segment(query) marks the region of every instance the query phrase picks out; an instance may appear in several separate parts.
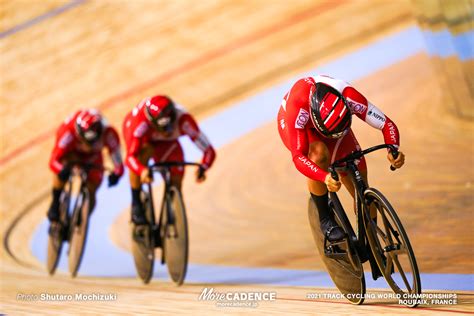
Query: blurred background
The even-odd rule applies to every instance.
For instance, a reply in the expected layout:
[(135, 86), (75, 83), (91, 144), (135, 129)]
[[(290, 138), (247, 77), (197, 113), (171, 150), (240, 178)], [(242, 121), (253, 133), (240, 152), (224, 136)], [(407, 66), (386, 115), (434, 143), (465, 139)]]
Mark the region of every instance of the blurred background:
[[(304, 176), (298, 173), (277, 134), (276, 115), (283, 95), (298, 78), (323, 73), (349, 81), (396, 123), (401, 133), (401, 150), (407, 154), (407, 166), (393, 174), (384, 155), (380, 153), (368, 158), (370, 183), (384, 192), (396, 208), (411, 239), (421, 272), (462, 286), (441, 288), (430, 282), (429, 290), (473, 290), (473, 170), (474, 68), (473, 3), (468, 0), (368, 0), (330, 1), (308, 0), (226, 0), (193, 2), (188, 0), (84, 1), (5, 0), (0, 3), (0, 229), (4, 243), (1, 252), (1, 311), (34, 311), (36, 305), (15, 300), (17, 292), (66, 291), (106, 291), (119, 293), (119, 301), (108, 304), (90, 303), (85, 306), (93, 312), (115, 311), (132, 306), (146, 313), (155, 310), (149, 299), (157, 299), (171, 311), (196, 310), (219, 313), (215, 306), (195, 300), (203, 283), (233, 289), (249, 284), (273, 288), (277, 279), (284, 295), (303, 299), (308, 287), (333, 287), (330, 283), (311, 281), (293, 284), (291, 274), (303, 271), (310, 279), (313, 272), (324, 274), (324, 267), (314, 246), (307, 217), (307, 190)], [(101, 189), (79, 278), (72, 281), (65, 272), (50, 278), (44, 270), (46, 225), (45, 214), (50, 201), (51, 179), (48, 163), (58, 125), (70, 114), (81, 108), (99, 108), (110, 123), (120, 129), (125, 114), (145, 96), (167, 94), (194, 114), (219, 153), (206, 182), (198, 186), (189, 174), (183, 188), (188, 210), (191, 239), (189, 284), (177, 289), (169, 284), (163, 271), (156, 274), (163, 279), (144, 287), (135, 277), (129, 246), (129, 193), (127, 176), (115, 190)], [(363, 148), (383, 142), (381, 133), (358, 121), (353, 128)], [(313, 308), (305, 303), (287, 300), (259, 307), (259, 312)], [(63, 312), (73, 312), (83, 305), (52, 302), (46, 304)], [(342, 314), (351, 306), (323, 303), (320, 307)], [(200, 158), (197, 152), (184, 140), (188, 160)], [(472, 308), (470, 304), (448, 307), (461, 310)], [(343, 200), (348, 209), (351, 204), (347, 194)]]

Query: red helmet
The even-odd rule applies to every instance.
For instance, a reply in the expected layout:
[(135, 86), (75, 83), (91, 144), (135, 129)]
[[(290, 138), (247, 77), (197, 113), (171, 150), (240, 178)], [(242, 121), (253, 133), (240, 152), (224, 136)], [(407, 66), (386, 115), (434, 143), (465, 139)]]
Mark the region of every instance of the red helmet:
[(323, 83), (316, 83), (316, 87), (311, 97), (311, 103), (310, 110), (313, 123), (316, 128), (320, 133), (329, 138), (339, 138), (346, 134), (351, 125), (352, 114), (346, 100), (339, 91), (330, 86)]
[(85, 142), (91, 144), (95, 142), (100, 139), (103, 130), (103, 126), (102, 117), (99, 111), (94, 109), (90, 109), (86, 110), (81, 110), (76, 118), (75, 125), (77, 135)]
[(160, 131), (171, 131), (173, 127), (173, 124), (176, 119), (176, 108), (174, 103), (171, 99), (166, 96), (156, 96), (146, 100), (145, 105), (145, 114), (148, 120)]

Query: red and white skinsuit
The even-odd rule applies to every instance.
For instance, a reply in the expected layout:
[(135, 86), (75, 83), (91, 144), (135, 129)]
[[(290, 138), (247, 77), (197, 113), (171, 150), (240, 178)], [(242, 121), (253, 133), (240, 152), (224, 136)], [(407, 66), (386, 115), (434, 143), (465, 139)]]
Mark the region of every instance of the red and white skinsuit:
[[(317, 140), (326, 144), (330, 154), (330, 163), (342, 158), (360, 147), (351, 129), (345, 136), (338, 139), (327, 138), (316, 130), (310, 118), (310, 108), (311, 96), (315, 88), (316, 82), (321, 82), (331, 86), (340, 92), (347, 100), (352, 113), (371, 126), (382, 131), (385, 143), (399, 146), (400, 140), (398, 129), (394, 122), (390, 119), (347, 82), (322, 75), (318, 75), (314, 77), (309, 77), (298, 80), (284, 97), (278, 115), (278, 128), (280, 136), (284, 144), (291, 152), (293, 161), (297, 169), (304, 175), (312, 180), (324, 182), (328, 172), (322, 169), (308, 158), (309, 145)], [(358, 164), (359, 170), (366, 170), (367, 166), (363, 157)]]
[[(195, 144), (203, 153), (202, 164), (205, 170), (210, 168), (215, 158), (216, 154), (214, 149), (209, 142), (206, 136), (202, 133), (193, 117), (180, 106), (176, 106), (177, 114), (171, 133), (165, 134), (158, 132), (149, 121), (145, 114), (145, 103), (147, 99), (144, 99), (126, 116), (123, 125), (123, 132), (127, 150), (126, 164), (129, 169), (139, 176), (146, 167), (139, 161), (138, 157), (142, 149), (147, 145), (151, 145), (154, 151), (152, 157), (155, 162), (174, 161), (184, 161), (184, 156), (183, 151), (178, 139), (181, 135), (188, 135)], [(173, 167), (171, 170), (171, 176), (183, 176), (184, 172), (184, 168), (180, 167)]]
[[(80, 112), (79, 110), (72, 116), (66, 119), (57, 130), (55, 146), (52, 152), (49, 164), (51, 170), (57, 175), (68, 162), (79, 162), (101, 166), (103, 162), (102, 148), (106, 147), (112, 159), (114, 166), (114, 173), (120, 177), (124, 171), (120, 150), (120, 141), (117, 131), (103, 120), (103, 131), (101, 137), (90, 147), (80, 141), (75, 131), (75, 125), (76, 119)], [(103, 176), (103, 170), (93, 169), (88, 172), (88, 180), (97, 185), (101, 183)]]

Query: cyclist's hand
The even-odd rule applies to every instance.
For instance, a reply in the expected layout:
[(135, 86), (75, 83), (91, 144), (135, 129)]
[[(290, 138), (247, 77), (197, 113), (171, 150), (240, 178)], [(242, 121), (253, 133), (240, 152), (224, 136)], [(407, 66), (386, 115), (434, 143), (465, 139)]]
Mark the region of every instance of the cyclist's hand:
[(108, 187), (110, 187), (115, 186), (118, 182), (120, 178), (120, 176), (114, 173), (111, 173), (108, 177)]
[(151, 183), (153, 181), (152, 177), (148, 168), (147, 168), (143, 170), (140, 175), (140, 179), (142, 183)]
[(399, 150), (397, 159), (394, 159), (392, 155), (393, 154), (389, 152), (387, 157), (390, 162), (391, 165), (398, 169), (399, 168), (400, 168), (404, 165), (405, 159), (405, 155), (400, 151)]
[(64, 166), (62, 170), (58, 173), (58, 177), (62, 182), (66, 182), (69, 178), (71, 173), (71, 168), (67, 166)]
[[(324, 181), (327, 187), (328, 191), (333, 192), (337, 192), (341, 187), (341, 182), (332, 178), (331, 174), (328, 174), (325, 179), (325, 181)], [(340, 179), (340, 174), (339, 177)]]
[(206, 169), (201, 166), (196, 170), (196, 181), (197, 183), (201, 183), (205, 181), (206, 179), (206, 174), (205, 176)]

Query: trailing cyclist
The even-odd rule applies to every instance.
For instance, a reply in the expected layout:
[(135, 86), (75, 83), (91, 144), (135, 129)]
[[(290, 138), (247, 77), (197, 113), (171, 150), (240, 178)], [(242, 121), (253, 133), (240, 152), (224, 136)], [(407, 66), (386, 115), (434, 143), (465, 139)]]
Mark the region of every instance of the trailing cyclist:
[[(205, 135), (200, 130), (194, 118), (182, 107), (178, 105), (167, 96), (157, 95), (157, 96), (145, 98), (128, 113), (123, 122), (123, 133), (127, 149), (126, 164), (130, 170), (130, 180), (132, 195), (132, 222), (136, 225), (143, 225), (147, 223), (142, 202), (140, 198), (141, 187), (142, 183), (149, 183), (153, 180), (147, 165), (148, 161), (151, 157), (155, 162), (176, 161), (184, 161), (184, 156), (182, 148), (178, 140), (180, 136), (187, 135), (203, 153), (202, 166), (196, 173), (196, 181), (201, 182), (205, 180), (205, 173), (212, 165), (216, 155), (215, 151)], [(171, 172), (171, 184), (180, 189), (184, 173), (184, 167), (172, 167)]]
[[(54, 174), (53, 180), (52, 201), (47, 216), (51, 222), (59, 222), (59, 209), (61, 193), (71, 173), (71, 169), (73, 165), (88, 164), (102, 166), (103, 162), (102, 149), (106, 147), (114, 165), (114, 171), (109, 175), (108, 180), (109, 186), (116, 185), (123, 174), (124, 168), (120, 151), (120, 142), (118, 134), (114, 127), (108, 124), (99, 111), (94, 109), (87, 109), (78, 111), (63, 122), (57, 130), (55, 146), (52, 152), (49, 165)], [(87, 185), (90, 195), (90, 213), (94, 209), (95, 203), (95, 193), (102, 181), (103, 175), (103, 170), (99, 169), (88, 170)]]

